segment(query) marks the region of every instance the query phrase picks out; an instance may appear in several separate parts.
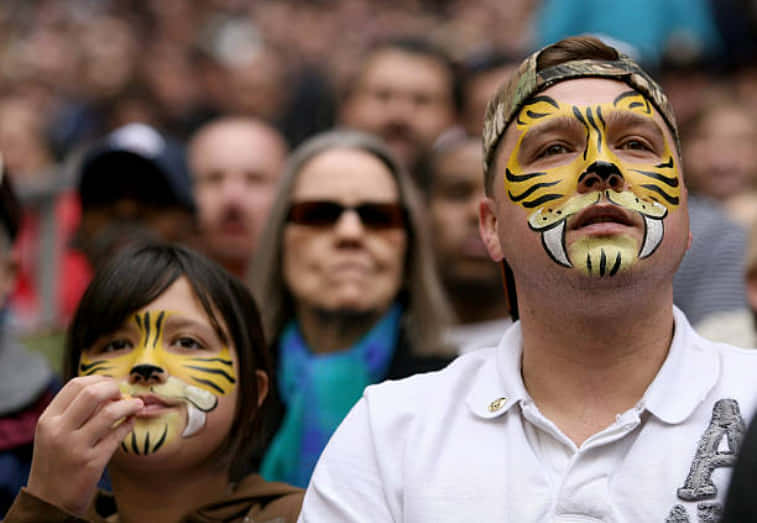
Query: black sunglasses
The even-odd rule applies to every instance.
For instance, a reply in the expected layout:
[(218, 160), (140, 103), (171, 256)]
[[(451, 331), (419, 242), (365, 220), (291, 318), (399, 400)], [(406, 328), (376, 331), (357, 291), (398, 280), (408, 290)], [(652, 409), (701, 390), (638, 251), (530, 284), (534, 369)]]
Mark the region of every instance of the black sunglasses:
[(364, 203), (354, 206), (347, 206), (337, 202), (324, 200), (314, 200), (312, 201), (303, 201), (292, 204), (287, 215), (287, 221), (295, 224), (311, 226), (331, 226), (338, 221), (345, 210), (354, 210), (358, 215), (362, 223), (366, 227), (374, 229), (388, 229), (402, 227), (405, 223), (405, 210), (399, 203)]

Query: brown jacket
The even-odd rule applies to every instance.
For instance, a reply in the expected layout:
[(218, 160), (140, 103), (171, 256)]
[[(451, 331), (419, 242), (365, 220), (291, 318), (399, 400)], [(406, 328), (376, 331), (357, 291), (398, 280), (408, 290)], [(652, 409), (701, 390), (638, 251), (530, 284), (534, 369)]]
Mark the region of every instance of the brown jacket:
[[(243, 479), (232, 494), (225, 498), (200, 508), (183, 517), (182, 523), (234, 523), (295, 523), (301, 508), (304, 493), (301, 489), (282, 483), (266, 481), (256, 473)], [(112, 523), (118, 521), (117, 510), (113, 496), (109, 493), (102, 491), (98, 493), (86, 517), (80, 518), (42, 500), (22, 489), (4, 519), (3, 523), (29, 523), (43, 521), (47, 523)]]

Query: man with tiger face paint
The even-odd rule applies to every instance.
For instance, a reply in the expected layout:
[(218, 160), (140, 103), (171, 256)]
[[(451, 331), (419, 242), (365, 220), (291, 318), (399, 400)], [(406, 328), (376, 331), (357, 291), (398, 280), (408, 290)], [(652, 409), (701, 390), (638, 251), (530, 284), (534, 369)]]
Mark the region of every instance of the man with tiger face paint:
[[(506, 166), (505, 183), (508, 198), (529, 212), (528, 227), (542, 234), (542, 242), (550, 257), (560, 265), (578, 268), (589, 276), (610, 277), (627, 269), (637, 260), (651, 256), (663, 240), (664, 226), (663, 219), (680, 204), (680, 183), (674, 150), (660, 125), (654, 118), (656, 111), (644, 96), (633, 90), (625, 90), (610, 102), (580, 106), (561, 102), (545, 94), (533, 97), (519, 112), (513, 124), (520, 133)], [(640, 214), (644, 225), (642, 241), (627, 232), (612, 233), (607, 226), (598, 227), (566, 245), (566, 233), (597, 223), (619, 223), (630, 227), (640, 221), (632, 213)], [(525, 165), (539, 169), (526, 172)]]
[(490, 102), (482, 133), (486, 197), (479, 206), (480, 230), (490, 256), (503, 265), (513, 325), (504, 332), (497, 346), (462, 355), (441, 372), (366, 388), (364, 396), (332, 437), (315, 470), (303, 505), (302, 521), (518, 521), (689, 522), (717, 521), (728, 475), (744, 433), (744, 421), (757, 407), (757, 351), (740, 351), (701, 339), (673, 303), (673, 276), (691, 241), (675, 119), (664, 92), (636, 63), (596, 39), (576, 36), (530, 55)]

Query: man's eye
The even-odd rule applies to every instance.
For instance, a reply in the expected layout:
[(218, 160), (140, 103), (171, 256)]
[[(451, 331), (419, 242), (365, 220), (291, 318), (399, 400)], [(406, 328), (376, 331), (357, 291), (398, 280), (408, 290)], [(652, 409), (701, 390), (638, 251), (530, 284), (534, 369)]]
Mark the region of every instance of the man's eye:
[(619, 146), (620, 149), (632, 150), (647, 151), (651, 151), (652, 149), (645, 141), (637, 139), (630, 139), (621, 143)]
[(538, 154), (537, 158), (543, 158), (563, 154), (569, 153), (570, 149), (566, 145), (557, 143), (556, 144), (552, 144), (546, 147)]

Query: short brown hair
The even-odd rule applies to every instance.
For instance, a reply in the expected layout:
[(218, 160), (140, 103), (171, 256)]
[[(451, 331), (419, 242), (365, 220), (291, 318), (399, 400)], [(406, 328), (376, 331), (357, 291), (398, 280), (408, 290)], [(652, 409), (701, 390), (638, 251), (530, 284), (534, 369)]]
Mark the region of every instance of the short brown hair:
[(613, 61), (619, 59), (619, 54), (617, 50), (605, 44), (597, 38), (588, 36), (579, 36), (562, 40), (546, 48), (538, 55), (537, 62), (537, 71), (572, 61), (588, 59)]

